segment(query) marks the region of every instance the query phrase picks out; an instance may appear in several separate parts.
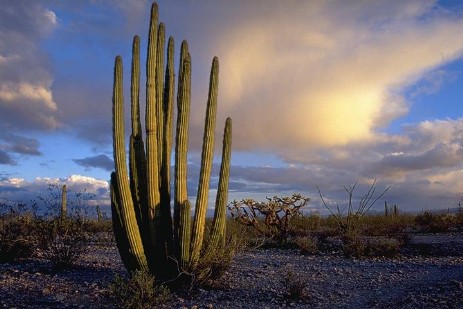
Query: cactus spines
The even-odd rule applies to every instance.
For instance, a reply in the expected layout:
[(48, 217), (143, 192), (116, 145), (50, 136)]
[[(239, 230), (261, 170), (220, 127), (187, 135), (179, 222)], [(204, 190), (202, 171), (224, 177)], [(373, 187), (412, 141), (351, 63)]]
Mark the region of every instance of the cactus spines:
[(67, 190), (66, 185), (63, 185), (62, 188), (61, 199), (61, 203), (60, 216), (62, 220), (66, 219), (67, 215)]
[[(165, 28), (162, 23), (158, 25), (158, 11), (156, 3), (152, 5), (146, 66), (146, 107), (145, 118), (146, 140), (142, 140), (139, 97), (140, 74), (139, 51), (140, 39), (135, 35), (132, 51), (131, 106), (132, 133), (130, 137), (129, 154), (129, 175), (125, 160), (122, 78), (122, 59), (116, 56), (114, 76), (113, 103), (113, 136), (115, 171), (111, 175), (111, 202), (114, 231), (119, 251), (124, 264), (129, 271), (140, 269), (151, 271), (158, 280), (169, 280), (178, 276), (180, 271), (186, 270), (191, 271), (200, 259), (214, 250), (225, 243), (225, 213), (227, 197), (231, 150), (231, 120), (227, 119), (224, 132), (222, 160), (213, 226), (207, 248), (203, 248), (205, 221), (214, 148), (214, 134), (216, 122), (218, 82), (218, 59), (214, 57), (211, 70), (204, 133), (200, 176), (194, 221), (191, 215), (191, 205), (188, 199), (187, 182), (187, 170), (188, 136), (191, 90), (191, 59), (186, 41), (182, 41), (178, 78), (177, 105), (177, 120), (175, 136), (174, 192), (173, 197), (174, 215), (172, 220), (171, 211), (170, 162), (173, 136), (174, 66), (174, 40), (170, 37), (167, 46), (167, 60), (165, 64)], [(179, 270), (172, 262), (178, 262)]]

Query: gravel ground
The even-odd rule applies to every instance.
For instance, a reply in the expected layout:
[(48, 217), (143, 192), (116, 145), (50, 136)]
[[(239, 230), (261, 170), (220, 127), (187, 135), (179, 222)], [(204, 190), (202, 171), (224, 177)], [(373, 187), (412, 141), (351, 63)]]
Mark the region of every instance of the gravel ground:
[[(197, 290), (189, 295), (174, 295), (173, 300), (162, 307), (167, 308), (268, 308), (463, 308), (463, 233), (450, 235), (422, 235), (413, 237), (411, 246), (396, 258), (380, 258), (360, 260), (345, 258), (337, 254), (305, 256), (294, 250), (268, 249), (251, 250), (239, 254), (227, 272), (214, 288)], [(4, 308), (111, 308), (115, 307), (107, 295), (107, 287), (116, 274), (124, 274), (125, 272), (115, 247), (111, 242), (90, 245), (83, 257), (74, 269), (57, 273), (52, 271), (48, 263), (38, 260), (30, 260), (12, 264), (0, 264), (0, 305)], [(304, 298), (293, 300), (287, 297), (287, 285), (282, 281), (289, 273), (296, 275), (293, 281), (300, 281), (304, 287)]]

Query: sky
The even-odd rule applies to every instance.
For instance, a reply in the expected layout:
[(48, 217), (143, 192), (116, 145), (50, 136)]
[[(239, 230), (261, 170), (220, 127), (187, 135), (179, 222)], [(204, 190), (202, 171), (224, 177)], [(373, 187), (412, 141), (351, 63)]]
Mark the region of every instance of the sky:
[[(248, 198), (264, 200), (266, 196), (286, 196), (296, 192), (311, 198), (309, 209), (323, 211), (317, 186), (329, 205), (344, 205), (348, 197), (343, 187), (358, 183), (353, 199), (361, 198), (374, 181), (377, 194), (389, 187), (388, 191), (373, 209), (382, 210), (384, 201), (405, 211), (455, 208), (463, 198), (463, 45), (463, 1), (403, 0), (342, 0), (320, 1), (288, 0), (190, 0), (168, 1), (159, 0), (160, 21), (165, 22), (167, 35), (175, 38), (177, 69), (180, 43), (184, 39), (188, 40), (192, 61), (192, 111), (190, 123), (189, 190), (192, 200), (196, 191), (210, 65), (215, 55), (220, 61), (218, 117), (215, 142), (219, 150), (225, 120), (229, 115), (233, 120), (233, 145), (229, 200)], [(90, 205), (109, 205), (108, 179), (113, 168), (111, 130), (111, 105), (114, 59), (117, 54), (123, 57), (126, 98), (129, 92), (131, 45), (134, 34), (141, 35), (142, 67), (144, 62), (151, 0), (36, 0), (0, 0), (0, 200), (28, 201), (45, 194), (49, 183), (66, 184), (72, 193), (85, 192), (91, 194)], [(219, 160), (215, 159), (210, 199), (215, 199)]]

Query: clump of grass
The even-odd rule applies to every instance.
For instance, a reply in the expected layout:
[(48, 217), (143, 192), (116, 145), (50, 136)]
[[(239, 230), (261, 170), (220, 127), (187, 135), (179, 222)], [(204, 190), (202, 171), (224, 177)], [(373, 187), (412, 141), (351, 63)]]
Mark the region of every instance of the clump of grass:
[(154, 308), (167, 302), (171, 296), (169, 289), (163, 285), (157, 285), (154, 276), (145, 271), (134, 271), (129, 279), (116, 275), (109, 287), (109, 294), (119, 308), (135, 309)]

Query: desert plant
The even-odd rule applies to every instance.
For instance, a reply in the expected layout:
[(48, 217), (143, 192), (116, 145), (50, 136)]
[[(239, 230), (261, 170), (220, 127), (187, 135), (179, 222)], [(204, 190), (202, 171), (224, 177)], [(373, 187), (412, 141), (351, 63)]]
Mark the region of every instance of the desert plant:
[(15, 261), (21, 258), (26, 258), (31, 256), (37, 243), (37, 237), (36, 239), (34, 218), (30, 214), (18, 213), (12, 213), (8, 214), (0, 215), (0, 263), (11, 262)]
[[(357, 181), (353, 186), (344, 187), (344, 189), (348, 195), (348, 201), (346, 206), (341, 209), (337, 204), (334, 211), (326, 202), (319, 188), (317, 187), (321, 200), (326, 209), (330, 212), (336, 223), (339, 235), (345, 244), (357, 238), (360, 231), (360, 225), (362, 218), (371, 208), (389, 189), (389, 186), (376, 197), (375, 196), (376, 187), (375, 189), (376, 182), (376, 178), (369, 188), (366, 194), (360, 198), (358, 206), (354, 208), (353, 201), (353, 194), (358, 183)], [(345, 213), (347, 207), (347, 215)]]
[(427, 232), (435, 233), (442, 232), (446, 232), (452, 227), (457, 225), (458, 220), (458, 216), (453, 214), (436, 214), (429, 211), (425, 211), (421, 214), (418, 214), (415, 218), (415, 222), (419, 227), (422, 231)]
[(109, 287), (109, 294), (114, 300), (116, 304), (122, 308), (134, 309), (151, 308), (161, 305), (170, 299), (170, 291), (164, 285), (156, 285), (154, 276), (146, 271), (137, 270), (132, 273), (131, 278), (124, 278), (117, 274)]
[(204, 246), (204, 228), (214, 148), (214, 133), (216, 119), (219, 63), (216, 57), (212, 61), (201, 162), (201, 169), (193, 221), (190, 214), (190, 205), (187, 194), (187, 153), (191, 82), (191, 61), (186, 40), (182, 42), (178, 78), (177, 105), (177, 122), (175, 142), (174, 203), (173, 219), (171, 212), (170, 164), (172, 141), (172, 122), (174, 83), (173, 55), (174, 43), (172, 36), (168, 41), (165, 79), (163, 79), (165, 30), (162, 23), (158, 25), (158, 4), (152, 3), (146, 70), (146, 147), (142, 138), (139, 99), (139, 39), (136, 35), (133, 42), (132, 76), (131, 83), (131, 109), (132, 131), (129, 149), (129, 173), (127, 172), (124, 130), (122, 60), (120, 56), (116, 56), (114, 74), (113, 103), (113, 136), (115, 171), (111, 175), (111, 197), (113, 224), (117, 244), (123, 263), (130, 272), (137, 270), (150, 271), (159, 281), (170, 280), (184, 272), (191, 272), (201, 259), (202, 254), (224, 246), (225, 238), (225, 221), (231, 150), (231, 118), (226, 119), (224, 134), (222, 157), (214, 218), (207, 247)]
[(306, 291), (307, 283), (305, 279), (291, 271), (287, 271), (282, 281), (283, 289), (283, 298), (290, 300), (301, 300), (307, 298)]
[(312, 255), (318, 252), (318, 240), (314, 237), (307, 236), (303, 236), (301, 237), (297, 237), (293, 240), (295, 244), (302, 254), (307, 255)]
[(67, 190), (66, 185), (63, 185), (62, 187), (61, 200), (61, 204), (60, 215), (62, 220), (66, 219), (67, 215)]
[(80, 218), (57, 218), (52, 220), (42, 220), (38, 225), (38, 232), (40, 239), (38, 249), (38, 256), (47, 260), (52, 263), (54, 270), (60, 270), (72, 267), (81, 256), (87, 247), (89, 240), (89, 236), (84, 228), (85, 226), (83, 222)]
[(252, 199), (244, 199), (240, 201), (233, 201), (228, 207), (234, 219), (244, 225), (251, 226), (263, 235), (275, 240), (281, 244), (287, 241), (289, 234), (291, 221), (296, 217), (302, 215), (301, 208), (306, 206), (311, 199), (295, 193), (290, 197), (281, 197), (275, 196), (272, 198), (267, 198), (267, 202), (259, 202)]

